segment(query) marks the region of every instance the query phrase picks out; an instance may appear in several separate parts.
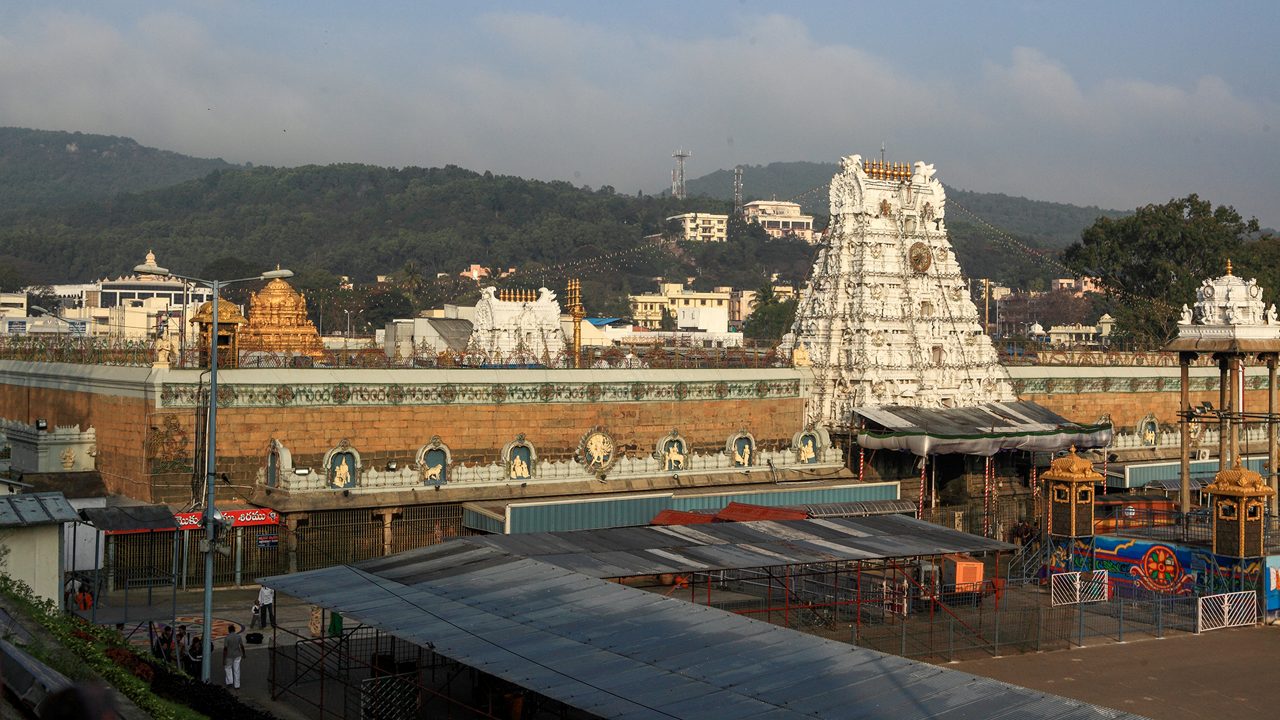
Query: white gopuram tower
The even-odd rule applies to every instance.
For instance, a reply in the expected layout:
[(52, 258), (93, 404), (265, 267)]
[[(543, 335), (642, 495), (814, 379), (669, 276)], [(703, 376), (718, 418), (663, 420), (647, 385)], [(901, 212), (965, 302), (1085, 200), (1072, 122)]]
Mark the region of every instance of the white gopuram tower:
[(866, 162), (856, 154), (842, 159), (842, 168), (830, 184), (830, 224), (808, 280), (800, 293), (796, 319), (781, 348), (799, 364), (811, 363), (816, 378), (807, 420), (834, 428), (851, 428), (856, 407), (893, 405), (932, 408), (961, 407), (1016, 400), (1007, 372), (999, 363), (990, 339), (981, 330), (977, 311), (948, 240), (945, 223), (945, 192), (931, 165)]

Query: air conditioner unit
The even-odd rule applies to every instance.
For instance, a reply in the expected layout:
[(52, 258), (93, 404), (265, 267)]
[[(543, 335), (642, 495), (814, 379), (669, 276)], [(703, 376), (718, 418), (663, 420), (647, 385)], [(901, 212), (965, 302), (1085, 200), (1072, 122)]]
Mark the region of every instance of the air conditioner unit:
[(1207, 449), (1199, 449), (1196, 455), (1196, 459), (1202, 461), (1210, 459), (1210, 451)]

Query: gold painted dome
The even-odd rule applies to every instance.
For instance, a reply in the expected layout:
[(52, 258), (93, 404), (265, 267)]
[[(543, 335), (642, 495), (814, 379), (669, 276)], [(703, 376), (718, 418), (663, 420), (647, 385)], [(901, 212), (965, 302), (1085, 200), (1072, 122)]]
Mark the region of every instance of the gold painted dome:
[(1061, 480), (1088, 481), (1098, 483), (1103, 481), (1102, 475), (1093, 469), (1093, 463), (1077, 455), (1075, 447), (1071, 446), (1070, 453), (1052, 461), (1050, 469), (1043, 474), (1042, 478), (1048, 480)]
[[(242, 325), (248, 322), (236, 304), (224, 299), (220, 299), (218, 309), (218, 325)], [(202, 304), (189, 322), (198, 324), (211, 324), (213, 319), (212, 302), (208, 301)]]
[(1217, 495), (1250, 496), (1262, 496), (1274, 494), (1274, 489), (1270, 488), (1259, 473), (1242, 466), (1240, 459), (1237, 457), (1232, 467), (1216, 473), (1213, 482), (1204, 489), (1208, 492)]

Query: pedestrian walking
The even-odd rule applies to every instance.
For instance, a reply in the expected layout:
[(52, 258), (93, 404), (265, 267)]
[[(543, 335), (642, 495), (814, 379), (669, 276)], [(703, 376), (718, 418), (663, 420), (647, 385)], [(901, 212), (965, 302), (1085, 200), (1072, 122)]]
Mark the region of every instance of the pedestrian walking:
[(274, 590), (264, 585), (261, 587), (258, 598), (258, 603), (260, 606), (260, 627), (265, 628), (269, 622), (271, 627), (276, 627), (276, 617), (274, 607)]
[(203, 640), (203, 635), (195, 635), (190, 643), (184, 660), (184, 664), (187, 674), (197, 678), (202, 678)]
[(239, 689), (241, 684), (241, 664), (245, 651), (245, 645), (238, 626), (231, 624), (228, 628), (228, 634), (224, 640), (223, 655), (223, 660), (226, 685)]
[(154, 627), (152, 624), (152, 656), (165, 663), (172, 661), (172, 643), (173, 641), (172, 630), (168, 625), (163, 625), (159, 633), (154, 633)]
[(173, 645), (171, 657), (174, 664), (181, 669), (185, 669), (185, 660), (189, 652), (189, 648), (191, 640), (186, 625), (179, 625), (176, 633), (173, 639)]

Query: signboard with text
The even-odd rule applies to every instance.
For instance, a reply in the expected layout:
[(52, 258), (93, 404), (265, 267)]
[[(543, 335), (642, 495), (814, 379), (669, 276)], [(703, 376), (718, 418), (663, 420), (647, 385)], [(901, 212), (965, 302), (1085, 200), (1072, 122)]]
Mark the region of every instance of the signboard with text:
[[(225, 510), (220, 511), (224, 518), (231, 521), (232, 527), (246, 527), (279, 524), (279, 517), (276, 511), (268, 508), (251, 508), (253, 509)], [(180, 529), (184, 530), (201, 529), (203, 512), (190, 512), (174, 514)]]

